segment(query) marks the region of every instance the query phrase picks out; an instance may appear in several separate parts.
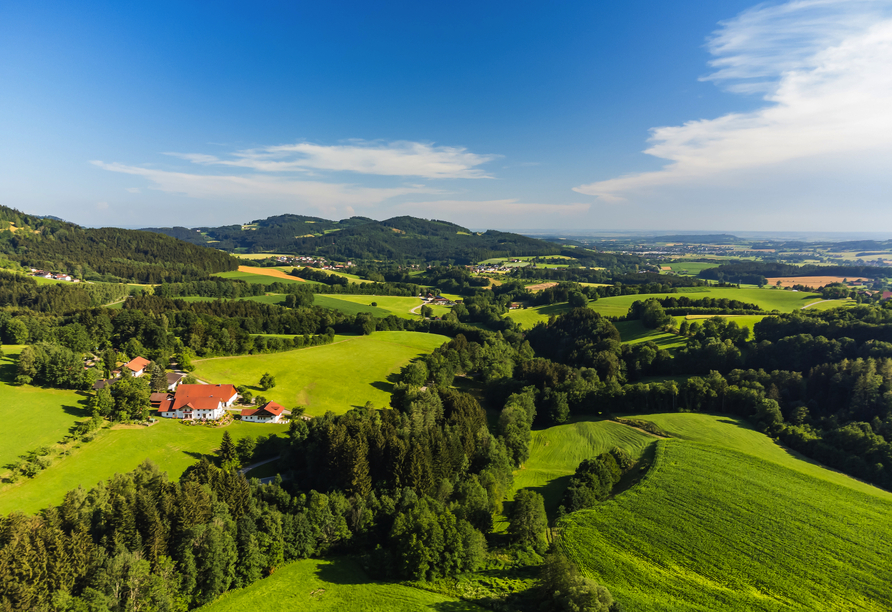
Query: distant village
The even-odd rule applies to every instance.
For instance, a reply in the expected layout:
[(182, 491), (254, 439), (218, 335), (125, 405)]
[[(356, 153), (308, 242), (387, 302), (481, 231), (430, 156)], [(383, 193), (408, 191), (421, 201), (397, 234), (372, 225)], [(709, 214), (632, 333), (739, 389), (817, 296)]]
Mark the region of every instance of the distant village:
[(325, 258), (308, 256), (283, 256), (274, 257), (275, 261), (282, 264), (296, 266), (303, 266), (316, 267), (327, 270), (341, 270), (355, 266), (350, 260), (343, 264), (339, 264), (328, 262)]
[(61, 281), (76, 283), (81, 281), (67, 274), (61, 273), (55, 273), (33, 268), (32, 267), (29, 276)]

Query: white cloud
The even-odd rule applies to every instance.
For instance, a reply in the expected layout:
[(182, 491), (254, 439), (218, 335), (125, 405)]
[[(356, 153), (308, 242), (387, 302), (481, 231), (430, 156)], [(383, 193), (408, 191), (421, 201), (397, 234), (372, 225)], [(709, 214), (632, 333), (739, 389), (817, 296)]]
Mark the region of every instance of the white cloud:
[(321, 171), (350, 172), (373, 175), (396, 176), (414, 176), (434, 179), (477, 178), (492, 178), (479, 166), (498, 158), (494, 155), (480, 155), (468, 152), (464, 147), (435, 146), (430, 144), (404, 141), (385, 143), (356, 140), (342, 145), (326, 146), (309, 143), (301, 143), (263, 147), (238, 151), (226, 159), (206, 154), (167, 153), (196, 164), (210, 166), (214, 165), (246, 168), (261, 172), (298, 172)]
[[(654, 128), (646, 153), (671, 162), (662, 170), (627, 175), (576, 187), (573, 191), (596, 196), (607, 202), (631, 201), (644, 202), (665, 199), (665, 192), (702, 189), (748, 189), (740, 177), (746, 175), (750, 181), (755, 169), (768, 181), (780, 182), (788, 171), (803, 199), (823, 197), (816, 186), (837, 171), (841, 177), (860, 159), (866, 164), (892, 152), (892, 2), (888, 0), (799, 0), (776, 6), (760, 5), (723, 24), (707, 44), (715, 58), (711, 63), (715, 71), (704, 79), (715, 81), (737, 92), (765, 91), (766, 106), (750, 113), (733, 113), (714, 119), (691, 121), (681, 126)], [(820, 159), (818, 181), (803, 180), (802, 167), (810, 159)]]
[(438, 190), (415, 187), (382, 188), (304, 180), (295, 180), (279, 176), (253, 175), (203, 175), (144, 168), (116, 163), (107, 163), (100, 161), (90, 162), (105, 170), (144, 177), (154, 183), (156, 189), (170, 193), (182, 194), (190, 197), (261, 202), (296, 202), (309, 205), (326, 212), (335, 211), (345, 206), (359, 206), (372, 205), (397, 196), (422, 193), (438, 193)]

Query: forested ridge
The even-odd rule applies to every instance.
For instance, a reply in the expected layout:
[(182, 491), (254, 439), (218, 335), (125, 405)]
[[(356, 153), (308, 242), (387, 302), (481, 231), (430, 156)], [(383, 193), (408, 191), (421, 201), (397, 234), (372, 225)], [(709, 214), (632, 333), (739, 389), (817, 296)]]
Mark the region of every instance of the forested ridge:
[(62, 221), (35, 217), (0, 205), (0, 255), (21, 266), (67, 273), (81, 280), (116, 282), (126, 281), (147, 284), (204, 279), (211, 273), (235, 270), (238, 266), (238, 260), (218, 250), (201, 247), (155, 233), (115, 228), (88, 229)]
[(726, 263), (700, 271), (699, 278), (734, 283), (754, 284), (761, 286), (766, 284), (768, 277), (832, 276), (847, 278), (865, 277), (870, 278), (881, 277), (885, 278), (892, 277), (892, 268), (860, 265), (840, 266), (817, 265), (811, 264), (798, 265), (773, 262), (741, 261)]
[[(337, 260), (356, 260), (433, 261), (468, 264), (495, 257), (559, 254), (562, 248), (558, 245), (512, 233), (491, 230), (481, 233), (475, 233), (463, 227), (443, 221), (428, 220), (405, 216), (379, 221), (358, 217), (335, 222), (313, 217), (285, 215), (251, 222), (251, 229), (243, 229), (241, 225), (212, 228), (197, 228), (209, 238), (215, 240), (214, 247), (230, 251), (286, 253), (321, 256)], [(180, 237), (190, 237), (179, 228), (151, 228), (147, 231), (159, 232)], [(207, 240), (196, 232), (195, 243)]]

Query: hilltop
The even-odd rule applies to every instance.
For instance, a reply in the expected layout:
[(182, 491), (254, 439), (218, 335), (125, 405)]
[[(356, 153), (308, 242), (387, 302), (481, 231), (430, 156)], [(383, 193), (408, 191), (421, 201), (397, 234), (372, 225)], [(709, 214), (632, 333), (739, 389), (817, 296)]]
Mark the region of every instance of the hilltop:
[(378, 221), (359, 216), (337, 221), (298, 215), (281, 215), (240, 225), (188, 229), (183, 227), (163, 228), (148, 228), (144, 231), (155, 232), (234, 253), (292, 253), (314, 254), (336, 259), (376, 259), (428, 261), (452, 261), (459, 264), (470, 263), (496, 257), (545, 255), (560, 254), (562, 246), (513, 233), (492, 230), (477, 232), (449, 222), (404, 216)]
[(4, 258), (9, 267), (35, 268), (65, 273), (82, 280), (108, 281), (113, 282), (128, 281), (142, 283), (174, 282), (207, 278), (209, 274), (237, 269), (238, 263), (236, 259), (217, 250), (204, 248), (156, 233), (116, 228), (86, 228), (54, 218), (29, 215), (8, 207), (0, 206), (0, 257)]

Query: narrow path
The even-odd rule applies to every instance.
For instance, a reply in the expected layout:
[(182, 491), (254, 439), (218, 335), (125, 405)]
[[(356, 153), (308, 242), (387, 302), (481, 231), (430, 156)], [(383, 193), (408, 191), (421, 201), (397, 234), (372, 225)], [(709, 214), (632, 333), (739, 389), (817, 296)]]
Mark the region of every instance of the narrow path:
[(278, 460), (280, 457), (276, 457), (270, 459), (254, 463), (244, 467), (239, 470), (239, 474), (245, 474), (252, 469)]
[(815, 305), (827, 302), (836, 301), (840, 301), (838, 300), (818, 300), (820, 301), (813, 302), (809, 304), (803, 306), (801, 309), (805, 309)]

